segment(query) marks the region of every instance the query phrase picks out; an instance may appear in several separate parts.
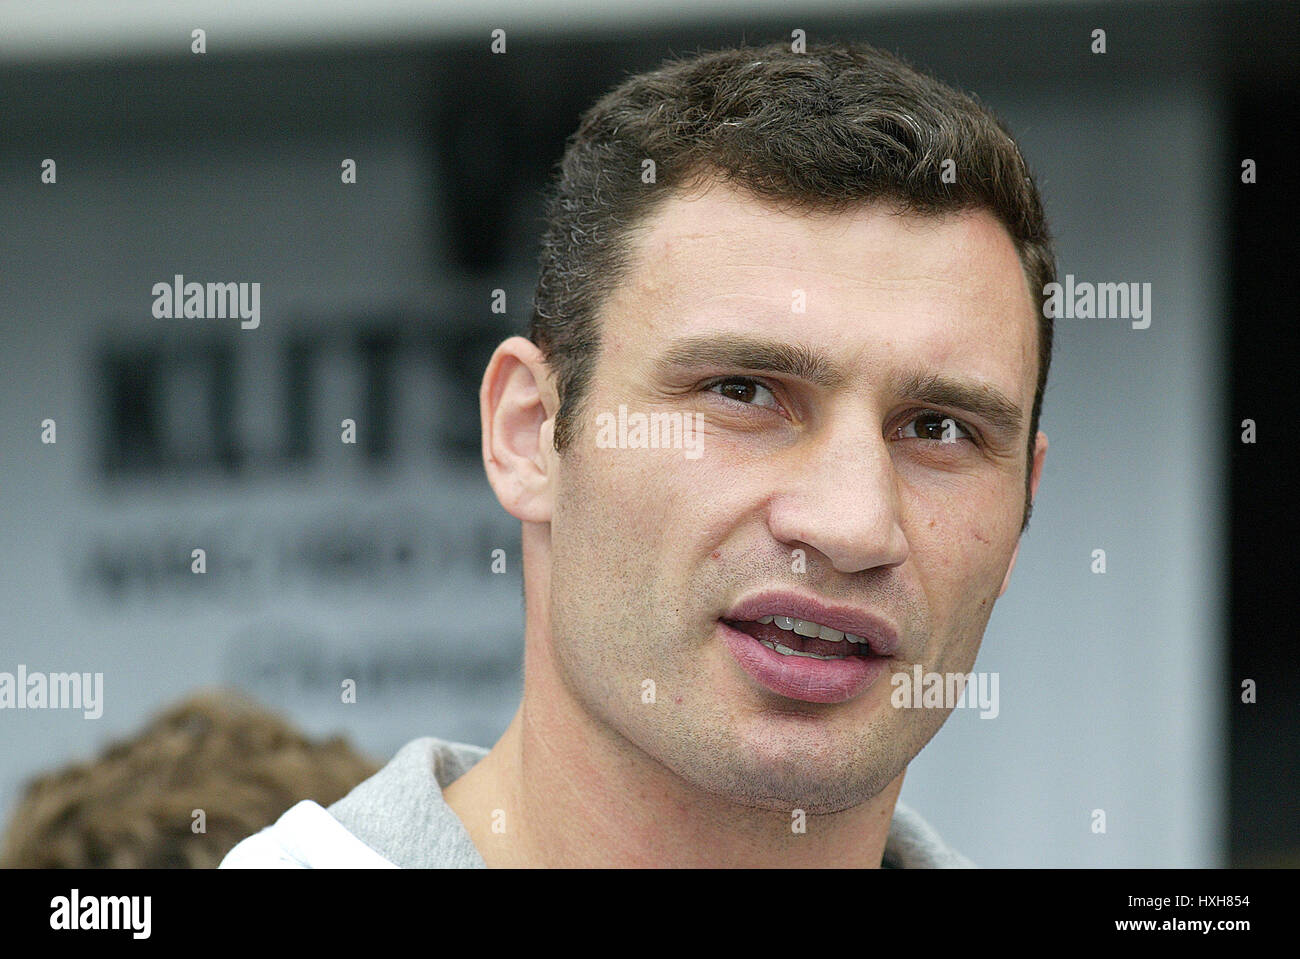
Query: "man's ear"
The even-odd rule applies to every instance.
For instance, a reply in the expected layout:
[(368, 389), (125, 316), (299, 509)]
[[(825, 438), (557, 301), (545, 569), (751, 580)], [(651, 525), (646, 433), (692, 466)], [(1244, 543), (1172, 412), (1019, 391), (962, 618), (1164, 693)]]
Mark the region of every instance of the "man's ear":
[[(1048, 447), (1048, 438), (1044, 432), (1038, 431), (1030, 481), (1030, 498), (1032, 503), (1036, 498), (1037, 492)], [(998, 594), (1000, 598), (1007, 589), (1018, 555), (1020, 540), (1018, 539)]]
[(549, 522), (551, 518), (553, 486), (557, 461), (553, 444), (554, 415), (559, 405), (549, 368), (537, 346), (522, 336), (512, 336), (497, 346), (487, 366), (480, 390), (480, 407), (483, 457), (487, 477), (501, 505), (513, 516), (525, 522)]

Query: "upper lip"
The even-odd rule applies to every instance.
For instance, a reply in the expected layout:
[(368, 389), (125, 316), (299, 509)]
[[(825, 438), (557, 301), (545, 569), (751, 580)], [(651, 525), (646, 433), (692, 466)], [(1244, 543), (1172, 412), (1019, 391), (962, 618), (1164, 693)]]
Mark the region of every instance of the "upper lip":
[(742, 600), (721, 618), (725, 620), (751, 622), (768, 615), (789, 617), (809, 621), (864, 638), (874, 654), (884, 656), (894, 655), (900, 645), (897, 630), (884, 619), (866, 609), (849, 605), (830, 603), (809, 595), (787, 591), (766, 591)]

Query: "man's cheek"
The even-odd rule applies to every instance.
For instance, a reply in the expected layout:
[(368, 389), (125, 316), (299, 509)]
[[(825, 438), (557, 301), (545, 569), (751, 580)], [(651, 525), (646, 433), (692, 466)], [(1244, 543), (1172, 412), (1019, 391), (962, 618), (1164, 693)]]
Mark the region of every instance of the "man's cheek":
[(590, 482), (587, 495), (604, 500), (610, 513), (641, 535), (656, 534), (682, 522), (684, 512), (695, 498), (706, 499), (710, 493), (710, 477), (717, 472), (713, 466), (704, 467), (700, 460), (688, 460), (677, 450), (631, 450), (598, 451), (603, 455), (592, 458)]
[(1018, 539), (1019, 527), (1018, 499), (1014, 505), (992, 492), (975, 489), (962, 496), (945, 494), (922, 502), (914, 514), (920, 518), (912, 522), (911, 536), (923, 543), (939, 544), (941, 549), (935, 560), (944, 568), (959, 576), (980, 576), (990, 569), (998, 569), (999, 581)]
[(968, 574), (955, 583), (950, 596), (952, 604), (944, 615), (948, 628), (941, 655), (944, 661), (938, 671), (967, 672), (974, 663), (1005, 572), (1005, 564), (989, 553), (984, 553), (968, 569)]

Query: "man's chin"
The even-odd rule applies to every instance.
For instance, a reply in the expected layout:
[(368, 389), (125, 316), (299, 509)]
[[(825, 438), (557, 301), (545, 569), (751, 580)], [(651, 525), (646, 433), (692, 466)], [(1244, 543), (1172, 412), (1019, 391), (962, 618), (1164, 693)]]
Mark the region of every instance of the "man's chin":
[(794, 810), (800, 810), (809, 815), (825, 815), (839, 813), (856, 807), (878, 795), (888, 782), (882, 783), (878, 789), (875, 783), (851, 783), (839, 780), (782, 777), (776, 779), (755, 775), (749, 778), (721, 784), (715, 795), (736, 806), (789, 814)]
[(906, 768), (886, 759), (861, 758), (856, 762), (827, 762), (824, 758), (790, 749), (785, 755), (760, 755), (750, 750), (735, 756), (731, 762), (711, 762), (699, 769), (687, 771), (684, 777), (698, 788), (734, 805), (789, 814), (795, 808), (811, 815), (839, 813), (860, 805), (884, 791)]

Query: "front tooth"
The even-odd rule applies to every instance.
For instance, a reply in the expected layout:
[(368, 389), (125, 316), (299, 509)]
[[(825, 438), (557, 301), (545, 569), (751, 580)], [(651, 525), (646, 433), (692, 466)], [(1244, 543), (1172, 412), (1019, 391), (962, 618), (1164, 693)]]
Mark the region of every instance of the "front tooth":
[(775, 618), (771, 615), (760, 617), (760, 619), (757, 622), (761, 624), (771, 624)]
[(828, 627), (821, 626), (819, 632), (819, 639), (835, 642), (843, 641), (845, 636), (842, 632)]
[(793, 631), (799, 635), (811, 638), (818, 636), (821, 628), (818, 624), (808, 621), (796, 619), (793, 623)]
[(780, 628), (789, 631), (793, 630), (795, 621), (793, 618), (781, 616), (775, 616), (773, 620), (774, 624)]
[(840, 660), (847, 657), (837, 655), (831, 656), (805, 652), (796, 651), (781, 644), (774, 644), (764, 641), (760, 641), (762, 645), (783, 655), (787, 655), (799, 657), (812, 658), (823, 660)]
[(848, 633), (845, 633), (843, 638), (850, 642), (861, 644), (866, 643), (866, 641), (863, 637)]

